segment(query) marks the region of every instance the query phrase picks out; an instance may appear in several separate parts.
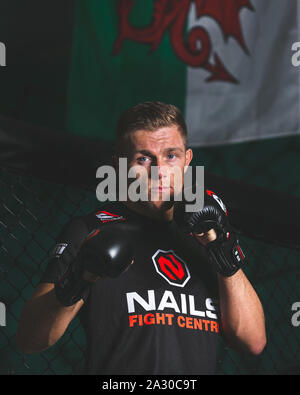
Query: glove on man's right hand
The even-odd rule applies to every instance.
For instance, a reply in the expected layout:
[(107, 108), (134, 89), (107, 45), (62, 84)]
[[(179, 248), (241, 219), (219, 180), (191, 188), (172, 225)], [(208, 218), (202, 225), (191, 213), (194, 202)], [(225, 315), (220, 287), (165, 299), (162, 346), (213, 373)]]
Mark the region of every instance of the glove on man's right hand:
[(68, 306), (73, 305), (88, 294), (91, 283), (83, 278), (83, 274), (87, 272), (100, 277), (117, 277), (123, 273), (131, 264), (134, 258), (134, 235), (137, 230), (134, 225), (126, 223), (115, 223), (110, 225), (106, 225), (96, 230), (88, 236), (80, 248), (79, 253), (75, 256), (71, 246), (67, 246), (66, 250), (59, 259), (68, 260), (67, 270), (63, 273), (55, 284), (55, 292), (57, 298), (63, 306)]

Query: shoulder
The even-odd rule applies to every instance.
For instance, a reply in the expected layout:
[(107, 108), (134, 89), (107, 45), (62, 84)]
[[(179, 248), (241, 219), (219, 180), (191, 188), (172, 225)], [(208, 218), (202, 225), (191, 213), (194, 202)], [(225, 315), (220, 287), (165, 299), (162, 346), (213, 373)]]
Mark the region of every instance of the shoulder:
[(104, 205), (86, 214), (71, 218), (63, 227), (59, 232), (53, 252), (56, 257), (58, 251), (63, 251), (67, 245), (71, 245), (77, 251), (85, 240), (86, 240), (97, 230), (107, 226), (122, 223), (128, 223), (131, 217), (131, 213), (125, 208), (125, 206), (117, 202), (113, 202)]
[(102, 205), (102, 206), (83, 216), (74, 219), (75, 221), (79, 220), (83, 222), (89, 231), (91, 231), (97, 228), (102, 227), (108, 224), (110, 224), (128, 221), (130, 217), (130, 214), (124, 205), (118, 202), (113, 202)]
[(104, 225), (104, 224), (122, 220), (126, 220), (128, 216), (125, 209), (126, 208), (116, 202), (106, 204), (87, 213), (79, 216), (75, 216), (69, 219), (64, 225), (63, 229), (82, 230), (91, 231), (96, 228)]
[(111, 223), (117, 221), (127, 220), (128, 218), (128, 213), (125, 207), (125, 206), (120, 203), (116, 202), (112, 202), (114, 203), (109, 203), (94, 211), (94, 215), (98, 220), (101, 224)]

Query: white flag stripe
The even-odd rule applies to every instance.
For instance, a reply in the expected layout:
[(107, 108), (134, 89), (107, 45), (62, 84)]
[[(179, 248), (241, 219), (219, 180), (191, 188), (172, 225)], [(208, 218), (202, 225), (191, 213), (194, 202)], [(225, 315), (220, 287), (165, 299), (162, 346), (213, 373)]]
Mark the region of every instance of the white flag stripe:
[[(189, 29), (199, 25), (205, 28), (210, 35), (212, 46), (212, 54), (217, 53), (220, 59), (226, 68), (240, 83), (236, 84), (228, 82), (208, 82), (204, 80), (211, 75), (201, 68), (187, 68), (187, 81), (186, 116), (189, 133), (189, 145), (194, 146), (200, 146), (240, 142), (272, 137), (293, 135), (300, 133), (299, 122), (299, 77), (300, 69), (293, 66), (291, 62), (292, 53), (291, 48), (293, 42), (300, 41), (299, 31), (298, 0), (287, 2), (279, 0), (251, 0), (254, 11), (245, 8), (240, 11), (240, 20), (243, 34), (249, 53), (248, 55), (233, 37), (225, 42), (219, 25), (211, 18), (205, 16), (196, 21), (195, 6), (192, 7), (189, 17)], [(211, 62), (215, 62), (212, 56)]]

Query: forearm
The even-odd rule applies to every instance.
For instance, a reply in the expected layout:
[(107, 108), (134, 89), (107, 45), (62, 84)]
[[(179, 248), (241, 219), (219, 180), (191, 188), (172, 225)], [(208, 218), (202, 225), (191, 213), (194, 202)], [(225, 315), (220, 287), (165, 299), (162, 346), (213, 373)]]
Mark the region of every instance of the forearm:
[(16, 338), (17, 343), (24, 353), (32, 353), (42, 351), (55, 343), (64, 333), (72, 319), (73, 319), (83, 304), (82, 300), (78, 302), (73, 306), (65, 307), (60, 304), (56, 298), (52, 284), (43, 284), (42, 288), (38, 289), (28, 302), (24, 305), (21, 316)]
[(230, 277), (224, 277), (218, 274), (218, 279), (220, 299), (220, 303), (221, 323), (225, 337), (231, 345), (240, 349), (245, 350), (257, 355), (262, 352), (266, 342), (265, 323), (263, 308), (259, 299), (254, 289), (241, 269), (236, 274)]

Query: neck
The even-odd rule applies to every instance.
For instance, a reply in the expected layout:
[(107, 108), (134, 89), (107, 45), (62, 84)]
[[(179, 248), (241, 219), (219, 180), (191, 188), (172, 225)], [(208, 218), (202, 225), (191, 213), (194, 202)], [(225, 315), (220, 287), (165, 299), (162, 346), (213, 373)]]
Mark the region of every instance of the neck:
[(173, 218), (174, 208), (172, 203), (171, 207), (170, 205), (163, 207), (157, 207), (153, 204), (150, 203), (152, 202), (136, 202), (126, 201), (124, 202), (123, 202), (126, 207), (135, 212), (139, 214), (150, 218), (168, 222), (172, 220)]

